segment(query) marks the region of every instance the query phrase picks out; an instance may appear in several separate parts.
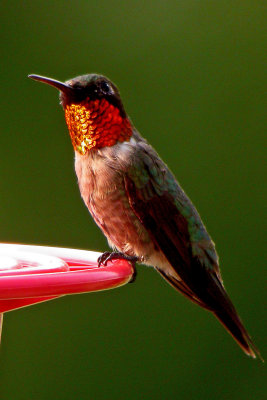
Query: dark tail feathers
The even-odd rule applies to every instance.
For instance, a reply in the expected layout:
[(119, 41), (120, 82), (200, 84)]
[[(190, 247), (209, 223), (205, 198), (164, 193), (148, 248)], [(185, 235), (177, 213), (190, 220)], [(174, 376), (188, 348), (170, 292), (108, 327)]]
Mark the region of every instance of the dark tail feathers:
[(236, 341), (243, 351), (249, 356), (256, 358), (257, 355), (262, 361), (264, 361), (259, 351), (252, 341), (237, 313), (233, 306), (232, 307), (232, 303), (230, 308), (223, 309), (219, 311), (214, 311), (214, 314)]
[(207, 272), (204, 268), (199, 268), (192, 274), (190, 284), (191, 288), (182, 281), (177, 279), (175, 275), (168, 275), (163, 271), (157, 268), (156, 268), (161, 275), (177, 290), (181, 292), (185, 296), (202, 307), (212, 312), (236, 341), (243, 351), (249, 356), (256, 358), (257, 355), (262, 361), (264, 361), (259, 351), (252, 341), (237, 313), (228, 295), (225, 290), (220, 278), (215, 274)]
[(236, 341), (243, 351), (249, 356), (256, 358), (257, 355), (262, 361), (264, 361), (259, 351), (252, 341), (241, 320), (221, 281), (216, 274), (209, 274), (208, 278), (209, 280), (209, 284), (208, 297), (206, 297), (207, 302), (206, 303), (208, 309), (214, 313), (214, 314), (226, 329), (232, 336)]

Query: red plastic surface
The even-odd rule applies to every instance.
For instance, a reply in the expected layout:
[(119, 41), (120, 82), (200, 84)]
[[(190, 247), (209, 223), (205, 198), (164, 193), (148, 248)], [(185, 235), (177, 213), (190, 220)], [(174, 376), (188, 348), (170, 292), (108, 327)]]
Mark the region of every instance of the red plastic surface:
[(131, 280), (133, 272), (133, 267), (127, 260), (114, 260), (105, 266), (98, 267), (97, 260), (100, 254), (88, 251), (50, 247), (9, 244), (0, 244), (0, 313), (23, 307), (65, 295), (86, 292), (105, 290), (117, 287), (127, 283)]

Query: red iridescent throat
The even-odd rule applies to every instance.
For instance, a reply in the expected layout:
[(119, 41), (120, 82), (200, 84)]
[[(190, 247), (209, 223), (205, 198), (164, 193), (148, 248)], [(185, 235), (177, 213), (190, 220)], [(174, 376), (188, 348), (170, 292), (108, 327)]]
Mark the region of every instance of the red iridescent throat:
[(74, 149), (84, 156), (90, 149), (99, 149), (108, 146), (112, 146), (119, 142), (129, 141), (132, 134), (132, 127), (127, 117), (123, 118), (120, 114), (120, 110), (104, 99), (89, 100), (88, 98), (79, 104), (70, 104), (65, 107), (65, 116)]

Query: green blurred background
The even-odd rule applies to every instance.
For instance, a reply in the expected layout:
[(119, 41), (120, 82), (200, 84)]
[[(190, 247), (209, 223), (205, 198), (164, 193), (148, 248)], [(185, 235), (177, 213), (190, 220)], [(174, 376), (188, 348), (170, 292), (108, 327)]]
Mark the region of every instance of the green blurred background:
[[(266, 303), (264, 259), (264, 177), (264, 76), (264, 3), (260, 1), (143, 1), (38, 1), (2, 1), (1, 6), (1, 193), (1, 241), (60, 246), (105, 251), (108, 247), (105, 239), (89, 215), (80, 198), (73, 167), (73, 152), (56, 90), (26, 79), (27, 74), (35, 73), (63, 80), (85, 73), (96, 72), (108, 75), (119, 87), (127, 110), (136, 126), (158, 151), (171, 168), (199, 210), (217, 246), (225, 284), (250, 333), (266, 359)], [(191, 399), (260, 400), (267, 398), (266, 383), (266, 367), (261, 362), (246, 358), (231, 338), (211, 315), (192, 304), (174, 291), (151, 269), (139, 265), (136, 283), (111, 291), (67, 297), (7, 314), (5, 318), (0, 364), (0, 400), (35, 399)]]

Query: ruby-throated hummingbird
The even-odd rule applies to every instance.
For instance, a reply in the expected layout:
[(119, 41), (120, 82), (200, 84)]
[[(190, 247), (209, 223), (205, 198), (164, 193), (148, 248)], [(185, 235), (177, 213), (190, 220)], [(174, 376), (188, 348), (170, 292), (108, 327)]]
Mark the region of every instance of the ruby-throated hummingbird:
[[(230, 333), (246, 354), (255, 358), (258, 351), (252, 342), (223, 286), (215, 247), (197, 211), (168, 168), (156, 152), (137, 131), (126, 113), (117, 88), (110, 80), (103, 76), (95, 74), (91, 74), (76, 77), (63, 83), (49, 78), (29, 74), (32, 79), (46, 83), (58, 89), (75, 154), (75, 168), (82, 198), (95, 221), (107, 238), (110, 246), (120, 252), (117, 256), (123, 255), (129, 259), (136, 260), (154, 267), (168, 283), (192, 301), (213, 313)], [(107, 262), (107, 253), (100, 259)]]

